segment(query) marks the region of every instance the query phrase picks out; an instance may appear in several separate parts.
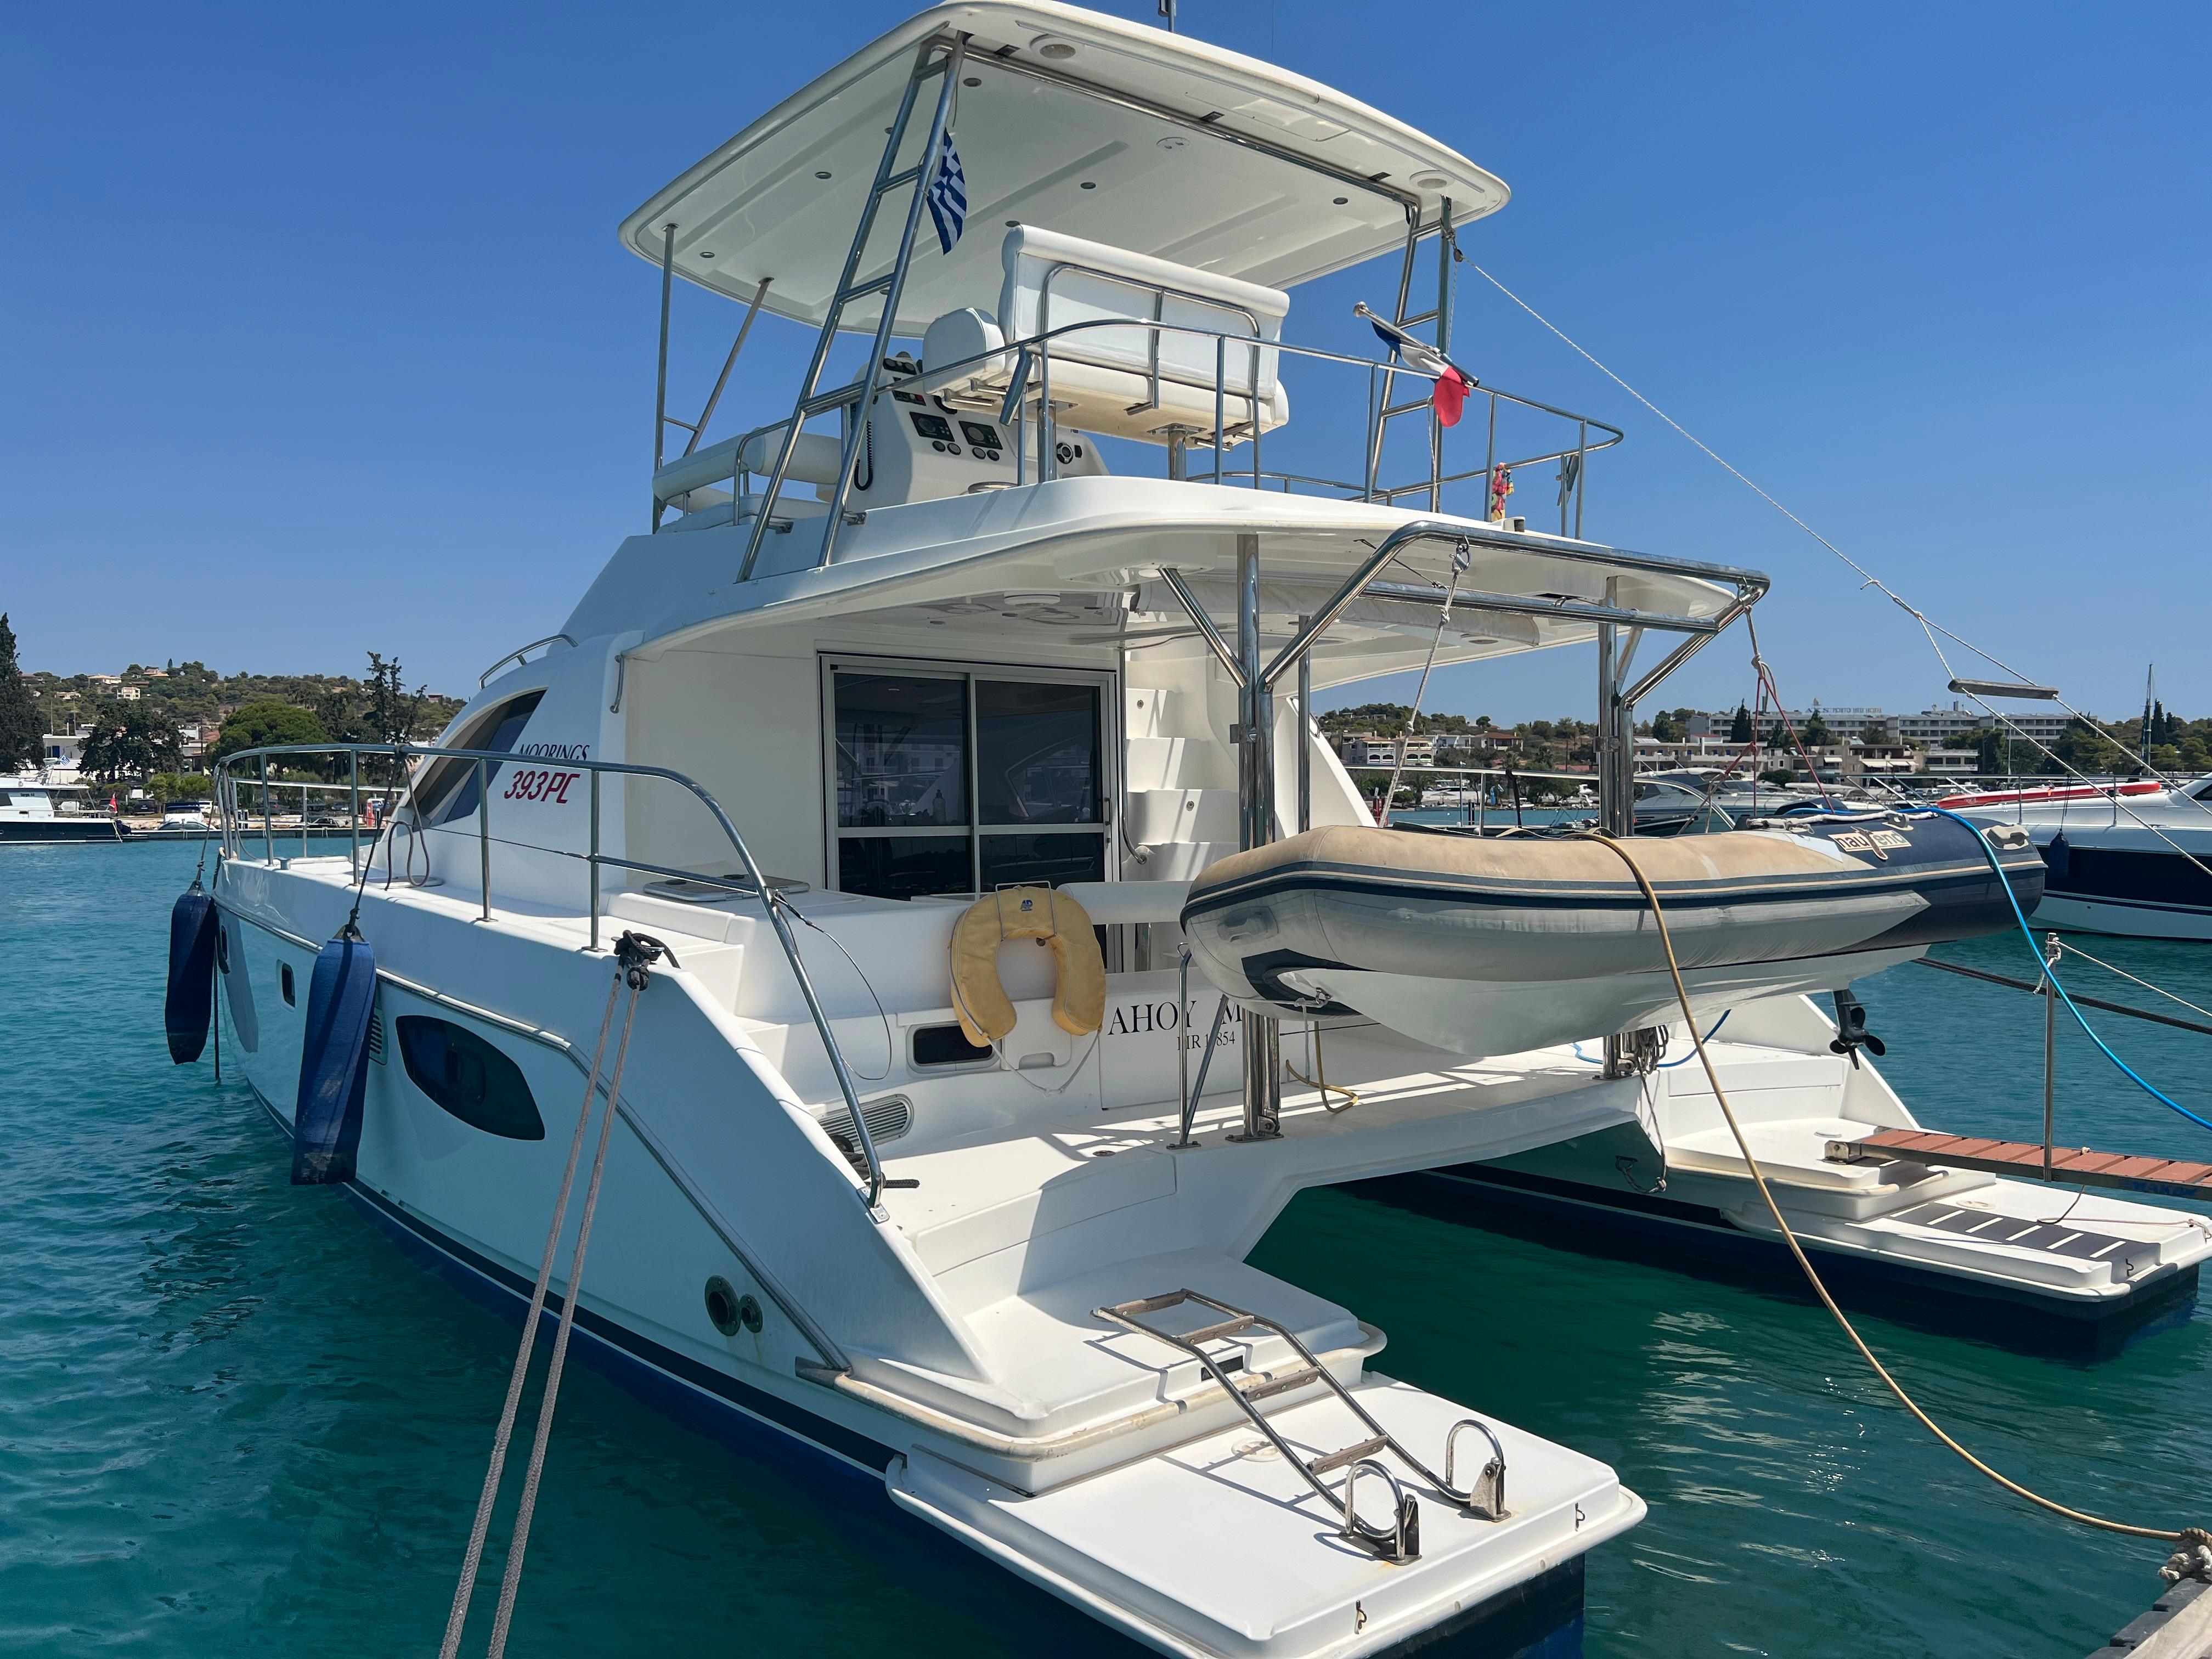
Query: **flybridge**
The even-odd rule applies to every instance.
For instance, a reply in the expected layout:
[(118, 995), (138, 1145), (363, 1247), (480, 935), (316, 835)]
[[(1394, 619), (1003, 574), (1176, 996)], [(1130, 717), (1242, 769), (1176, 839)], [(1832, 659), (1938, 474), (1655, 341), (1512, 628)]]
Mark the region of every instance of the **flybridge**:
[[(1621, 437), (1615, 427), (1490, 387), (1480, 393), (1481, 464), (1458, 444), (1449, 464), (1430, 404), (1437, 374), (1473, 387), (1449, 360), (1457, 228), (1504, 204), (1504, 185), (1454, 150), (1338, 92), (1237, 54), (1071, 8), (975, 4), (925, 12), (818, 79), (670, 184), (623, 222), (623, 240), (662, 267), (663, 327), (652, 527), (674, 506), (690, 530), (735, 522), (747, 530), (739, 580), (761, 573), (764, 539), (805, 527), (817, 566), (830, 565), (847, 527), (873, 509), (1105, 471), (1091, 436), (1133, 440), (1165, 452), (1166, 474), (1389, 504), (1409, 496), (1437, 511), (1446, 486), (1478, 482), (1502, 522), (1516, 469), (1555, 463), (1559, 532), (1579, 534), (1586, 461)], [(1385, 362), (1285, 343), (1289, 288), (1395, 249), (1403, 253), (1388, 326), (1410, 355)], [(821, 330), (788, 418), (709, 446), (703, 439), (753, 324), (763, 309)], [(665, 403), (669, 299), (677, 276), (746, 302), (736, 338), (697, 422), (670, 416)], [(1325, 416), (1358, 420), (1358, 460), (1312, 463), (1310, 433), (1293, 466), (1265, 467), (1261, 439), (1290, 422), (1289, 358)], [(1436, 300), (1416, 298), (1414, 256), (1425, 242), (1436, 247)], [(1425, 443), (1393, 422), (1409, 415), (1429, 428)], [(920, 356), (892, 353), (898, 339), (921, 341)], [(834, 416), (837, 435), (806, 428)], [(857, 353), (840, 336), (871, 336)], [(665, 439), (687, 434), (672, 460)]]

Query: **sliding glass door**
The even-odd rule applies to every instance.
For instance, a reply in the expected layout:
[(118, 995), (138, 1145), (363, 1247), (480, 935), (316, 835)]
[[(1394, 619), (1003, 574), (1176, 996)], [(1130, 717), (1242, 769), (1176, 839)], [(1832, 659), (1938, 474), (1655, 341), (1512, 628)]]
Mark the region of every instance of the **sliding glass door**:
[(852, 659), (824, 660), (831, 787), (832, 881), (842, 890), (896, 898), (988, 891), (1009, 884), (1103, 879), (1111, 811), (1108, 674), (891, 663)]

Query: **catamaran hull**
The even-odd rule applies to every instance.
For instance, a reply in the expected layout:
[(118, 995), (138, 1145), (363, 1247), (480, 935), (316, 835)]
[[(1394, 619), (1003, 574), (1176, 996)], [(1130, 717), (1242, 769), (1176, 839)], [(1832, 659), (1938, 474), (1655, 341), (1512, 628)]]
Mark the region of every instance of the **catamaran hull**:
[[(1666, 956), (1647, 902), (1615, 850), (1588, 840), (1465, 840), (1376, 830), (1319, 830), (1217, 864), (1194, 887), (1182, 919), (1194, 962), (1231, 998), (1265, 1013), (1361, 1013), (1394, 1030), (1453, 1052), (1480, 1055), (1547, 1046), (1663, 1022), (1678, 1008)], [(1702, 1018), (1754, 998), (1838, 988), (1943, 943), (2013, 924), (2008, 881), (2024, 910), (2042, 896), (2043, 865), (2020, 831), (1990, 830), (2006, 878), (1998, 878), (1974, 832), (1947, 818), (1895, 815), (1631, 844), (1628, 849), (1658, 891), (1692, 1007)]]
[[(1495, 1528), (1430, 1505), (1424, 1559), (1386, 1571), (1317, 1538), (1310, 1504), (1285, 1501), (1281, 1465), (1249, 1458), (1249, 1425), (1193, 1413), (1188, 1440), (1036, 1492), (973, 1469), (981, 1454), (944, 1444), (783, 1352), (752, 1350), (797, 1346), (775, 1316), (764, 1338), (732, 1337), (728, 1358), (680, 1335), (710, 1272), (745, 1285), (744, 1266), (687, 1218), (690, 1189), (643, 1140), (617, 1137), (593, 1253), (605, 1274), (578, 1313), (574, 1339), (587, 1360), (679, 1420), (799, 1475), (810, 1491), (870, 1522), (895, 1522), (906, 1561), (909, 1538), (931, 1540), (934, 1565), (980, 1554), (1095, 1622), (1065, 1618), (1054, 1650), (1085, 1651), (1126, 1642), (1192, 1659), (1236, 1653), (1343, 1659), (1412, 1650), (1571, 1655), (1579, 1650), (1583, 1553), (1636, 1524), (1644, 1505), (1601, 1464), (1499, 1424), (1514, 1468), (1514, 1509)], [(550, 1027), (576, 1023), (560, 991), (580, 971), (564, 951), (528, 982), (539, 1025), (474, 1012), (474, 1029), (521, 1067), (550, 1121), (544, 1140), (470, 1139), (418, 1086), (406, 1064), (404, 1019), (461, 1013), (405, 975), (447, 927), (402, 915), (370, 895), (369, 929), (394, 947), (381, 987), (361, 1172), (343, 1190), (438, 1273), (512, 1319), (528, 1304), (527, 1253), (562, 1148), (552, 1109), (578, 1083)], [(311, 893), (298, 873), (231, 863), (225, 866), (220, 1003), (227, 1043), (272, 1121), (289, 1136), (305, 1003), (282, 995), (285, 967), (300, 986), (313, 959), (313, 939), (343, 914), (345, 886)], [(732, 1121), (753, 1125), (747, 1148), (759, 1160), (759, 1101), (730, 1111), (727, 1091), (702, 1085), (660, 1114), (649, 1066), (666, 1054), (684, 1024), (684, 1000), (656, 989), (645, 1004), (658, 1025), (632, 1046), (623, 1121), (641, 1137), (649, 1121), (627, 1115), (635, 1097), (680, 1164), (690, 1116), (726, 1141)], [(1201, 1543), (1239, 1528), (1270, 1530), (1269, 1551), (1321, 1550), (1319, 1565), (1287, 1602), (1272, 1572), (1239, 1578), (1244, 1601), (1226, 1625), (1182, 1582)], [(1353, 1363), (1352, 1385), (1394, 1431), (1437, 1443), (1462, 1409)], [(1358, 1575), (1364, 1605), (1304, 1607), (1320, 1573)], [(1327, 1398), (1290, 1406), (1275, 1421), (1302, 1446), (1322, 1432), (1306, 1419)], [(1032, 1635), (1044, 1604), (981, 1597)], [(315, 901), (307, 917), (271, 902), (275, 890)], [(717, 1203), (757, 1220), (763, 1206), (737, 1194)], [(482, 1176), (439, 1181), (436, 1170), (465, 1162)], [(1147, 1549), (1160, 1559), (1132, 1574), (1124, 1558)], [(811, 1235), (810, 1249), (835, 1248), (836, 1228)], [(501, 949), (495, 936), (468, 933), (478, 951)]]

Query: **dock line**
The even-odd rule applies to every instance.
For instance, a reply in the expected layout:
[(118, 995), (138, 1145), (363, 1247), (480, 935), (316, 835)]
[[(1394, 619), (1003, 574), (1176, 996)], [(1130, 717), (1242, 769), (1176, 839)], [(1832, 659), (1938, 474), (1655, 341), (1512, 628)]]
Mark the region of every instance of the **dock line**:
[(2196, 1527), (2168, 1529), (2143, 1527), (2112, 1520), (2069, 1507), (2040, 1494), (2001, 1474), (1955, 1440), (1923, 1409), (1873, 1352), (1828, 1291), (1788, 1223), (1745, 1137), (1696, 1024), (1659, 897), (1626, 844), (1601, 832), (1583, 832), (1581, 837), (1601, 842), (1613, 849), (1629, 868), (1652, 913), (1683, 1016), (1715, 1097), (1758, 1190), (1783, 1238), (1816, 1295), (1869, 1366), (1919, 1423), (1965, 1462), (2015, 1495), (2061, 1516), (2095, 1528), (2181, 1545), (2191, 1552), (2212, 1543), (2212, 1532)]

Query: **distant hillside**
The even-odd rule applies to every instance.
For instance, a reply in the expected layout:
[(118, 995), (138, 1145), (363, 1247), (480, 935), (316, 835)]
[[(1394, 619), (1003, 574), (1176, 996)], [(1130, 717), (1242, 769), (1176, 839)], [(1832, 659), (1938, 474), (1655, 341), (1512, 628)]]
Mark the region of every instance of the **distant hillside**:
[[(218, 674), (196, 660), (152, 667), (132, 664), (119, 677), (31, 672), (22, 677), (46, 732), (68, 732), (94, 721), (106, 706), (136, 701), (160, 717), (179, 724), (200, 723), (211, 728), (236, 709), (255, 702), (281, 702), (312, 711), (364, 702), (371, 690), (367, 678), (335, 675)], [(441, 729), (465, 700), (423, 690), (417, 735)]]

